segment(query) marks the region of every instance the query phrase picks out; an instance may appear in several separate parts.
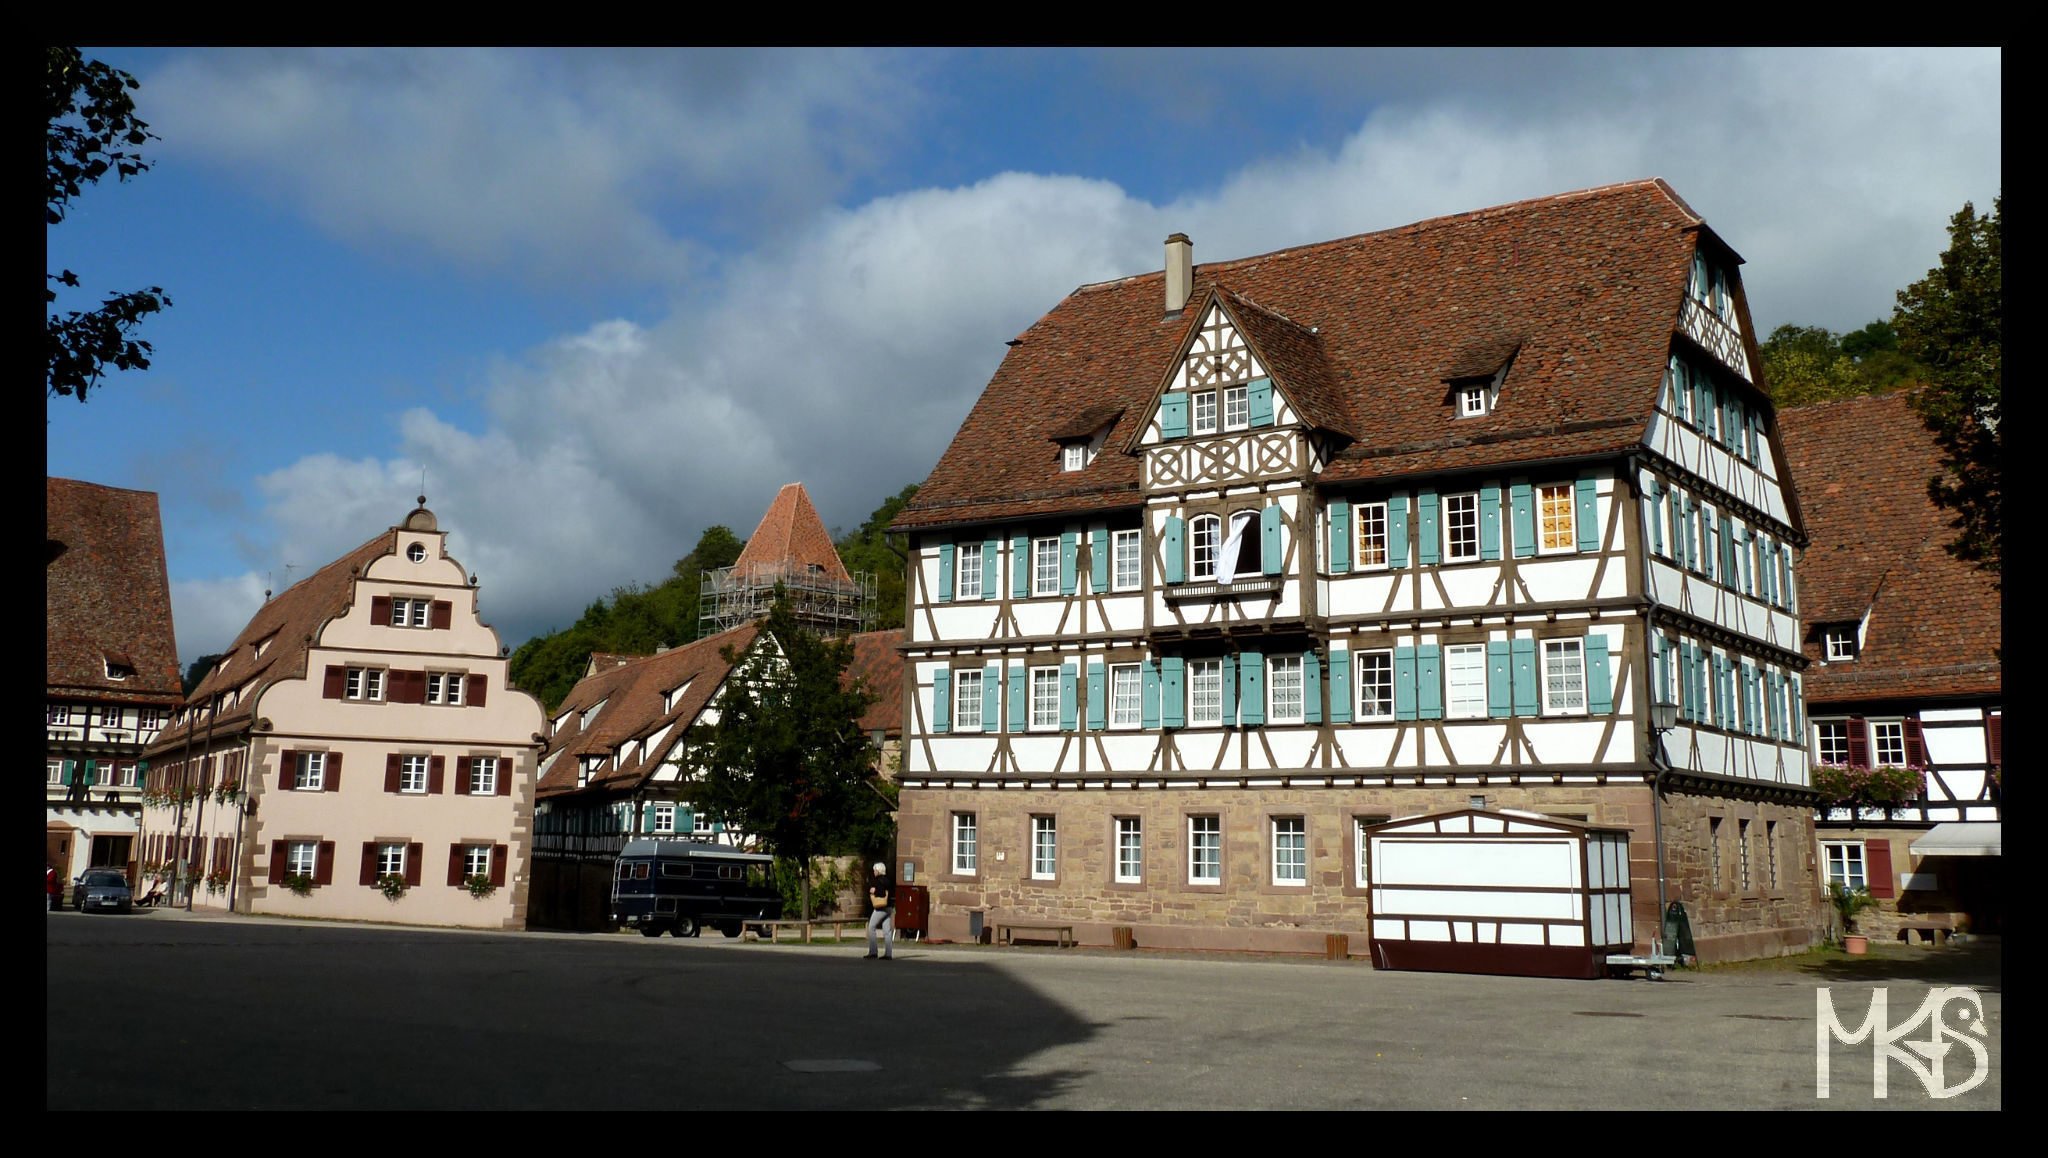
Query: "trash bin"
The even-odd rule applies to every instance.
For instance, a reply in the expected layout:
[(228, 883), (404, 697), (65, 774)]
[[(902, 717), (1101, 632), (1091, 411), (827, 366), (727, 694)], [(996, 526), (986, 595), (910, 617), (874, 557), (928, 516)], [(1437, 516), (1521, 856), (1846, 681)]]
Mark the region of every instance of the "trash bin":
[(979, 944), (983, 942), (985, 934), (985, 910), (970, 910), (968, 914), (969, 924), (969, 936), (972, 943)]

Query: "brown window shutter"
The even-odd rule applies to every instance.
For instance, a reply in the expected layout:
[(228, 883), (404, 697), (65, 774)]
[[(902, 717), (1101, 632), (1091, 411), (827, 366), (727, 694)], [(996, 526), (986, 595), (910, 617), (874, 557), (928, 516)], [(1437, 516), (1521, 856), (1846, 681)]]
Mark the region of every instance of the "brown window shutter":
[(268, 884), (280, 884), (285, 876), (288, 851), (286, 842), (282, 840), (274, 840), (271, 844)]
[(452, 602), (448, 601), (436, 600), (431, 603), (431, 626), (435, 629), (448, 629), (452, 623)]
[(1927, 762), (1925, 746), (1921, 723), (1916, 717), (1908, 717), (1902, 721), (1907, 764), (1915, 766), (1924, 766)]
[(472, 674), (467, 677), (466, 697), (465, 702), (471, 706), (486, 706), (486, 676), (479, 674)]
[[(199, 789), (203, 792), (211, 791), (213, 787), (213, 769), (214, 759), (212, 755), (203, 756), (200, 763)], [(109, 780), (113, 779), (110, 774)]]
[(392, 606), (392, 599), (388, 596), (373, 596), (371, 602), (371, 615), (373, 624), (387, 626), (391, 624)]
[(393, 671), (391, 677), (394, 693), (391, 697), (395, 702), (414, 704), (424, 704), (426, 675), (424, 671)]
[(362, 858), (360, 878), (360, 884), (367, 886), (375, 885), (377, 878), (377, 845), (373, 842), (364, 842), (362, 849)]
[(316, 886), (332, 884), (336, 845), (331, 841), (318, 842), (317, 849), (315, 881)]
[(1867, 726), (1862, 717), (1852, 717), (1848, 722), (1848, 763), (1852, 766), (1867, 767), (1869, 763), (1869, 748)]
[(492, 848), (490, 878), (493, 885), (497, 887), (502, 887), (506, 884), (507, 861), (508, 846), (503, 844), (494, 844)]
[(327, 755), (323, 783), (323, 792), (338, 792), (341, 774), (342, 762), (342, 753), (335, 751), (330, 751)]
[(456, 761), (456, 776), (453, 793), (457, 795), (467, 795), (470, 791), (470, 782), (471, 758), (464, 756), (459, 756)]
[(448, 867), (448, 885), (452, 887), (459, 886), (463, 883), (463, 873), (465, 858), (465, 850), (463, 845), (459, 843), (450, 845), (450, 851)]
[(387, 756), (387, 763), (384, 790), (388, 793), (396, 793), (400, 791), (401, 785), (401, 756), (395, 753)]
[(510, 796), (512, 789), (512, 775), (514, 764), (513, 758), (502, 756), (498, 758), (498, 767), (496, 779), (497, 795), (504, 796)]
[(297, 754), (295, 750), (286, 749), (280, 752), (280, 771), (279, 788), (285, 790), (293, 789), (297, 760)]
[(325, 669), (325, 676), (323, 688), (323, 699), (341, 699), (345, 689), (346, 668), (340, 665), (328, 665)]
[(1891, 845), (1888, 839), (1866, 841), (1866, 874), (1870, 894), (1873, 898), (1888, 899), (1895, 896), (1894, 879), (1892, 867)]
[(423, 843), (410, 843), (406, 846), (405, 883), (410, 887), (415, 887), (421, 884), (422, 876)]
[(428, 791), (429, 795), (438, 795), (444, 792), (445, 757), (436, 755), (429, 758), (429, 768)]
[(1987, 738), (1989, 762), (1993, 767), (2002, 767), (2002, 712), (1992, 712), (1987, 719)]

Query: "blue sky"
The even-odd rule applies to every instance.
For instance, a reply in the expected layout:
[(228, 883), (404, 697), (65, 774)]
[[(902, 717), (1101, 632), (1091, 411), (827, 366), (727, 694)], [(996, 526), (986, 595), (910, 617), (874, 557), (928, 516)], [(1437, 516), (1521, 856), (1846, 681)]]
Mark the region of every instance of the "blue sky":
[(425, 483), (457, 558), (480, 576), (483, 613), (514, 647), (623, 583), (658, 581), (713, 522), (746, 536), (781, 483), (803, 480), (829, 524), (854, 527), (886, 496), (927, 474), (1015, 335), (1078, 284), (1160, 268), (1164, 235), (1187, 231), (1202, 263), (1616, 181), (1663, 176), (1747, 259), (1743, 280), (1760, 330), (1791, 320), (1845, 331), (1890, 313), (1894, 293), (1937, 262), (1947, 219), (1968, 199), (1985, 209), (2002, 186), (2002, 55), (1995, 50), (911, 50), (96, 50), (86, 53), (135, 74), (155, 167), (129, 183), (91, 188), (48, 235), (49, 267), (77, 269), (90, 292), (163, 285), (176, 304), (144, 326), (157, 355), (149, 372), (110, 375), (88, 402), (47, 401), (48, 473), (160, 493), (180, 652), (186, 661), (227, 644), (263, 599), (397, 521)]

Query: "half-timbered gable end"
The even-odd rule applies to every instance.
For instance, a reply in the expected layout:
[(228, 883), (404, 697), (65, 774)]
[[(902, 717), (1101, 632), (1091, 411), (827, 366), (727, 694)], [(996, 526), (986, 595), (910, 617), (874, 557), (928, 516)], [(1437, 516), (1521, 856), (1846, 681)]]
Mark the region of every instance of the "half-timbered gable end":
[[(905, 652), (904, 846), (966, 906), (1002, 904), (1026, 914), (1151, 925), (1187, 889), (1206, 897), (1154, 939), (1304, 944), (1309, 930), (1364, 932), (1363, 821), (1490, 802), (1638, 829), (1636, 880), (1658, 881), (1652, 813), (1685, 826), (1683, 857), (1733, 837), (1736, 816), (1783, 846), (1760, 905), (1712, 900), (1729, 892), (1709, 856), (1686, 886), (1707, 902), (1695, 925), (1726, 956), (1805, 943), (1812, 891), (1798, 854), (1811, 781), (1801, 736), (1795, 548), (1803, 535), (1768, 403), (1752, 379), (1756, 360), (1734, 254), (1666, 184), (1650, 180), (1553, 197), (1202, 267), (1182, 234), (1168, 239), (1165, 273), (1081, 287), (1023, 333), (895, 528), (912, 539)], [(1070, 846), (1116, 861), (1063, 860), (1058, 830), (1080, 824)], [(1639, 894), (1636, 928), (1656, 929), (1657, 890)], [(1678, 722), (1658, 732), (1651, 707), (1669, 704)], [(1652, 801), (1660, 784), (1686, 799)]]

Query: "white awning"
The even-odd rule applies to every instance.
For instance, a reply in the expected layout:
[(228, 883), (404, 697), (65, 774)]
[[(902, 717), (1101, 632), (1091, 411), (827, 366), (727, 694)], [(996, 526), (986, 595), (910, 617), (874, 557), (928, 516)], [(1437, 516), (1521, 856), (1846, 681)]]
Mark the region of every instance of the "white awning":
[(1929, 832), (1912, 842), (1909, 847), (1911, 854), (1918, 856), (2002, 856), (2002, 823), (1994, 822), (1948, 822), (1935, 825)]

